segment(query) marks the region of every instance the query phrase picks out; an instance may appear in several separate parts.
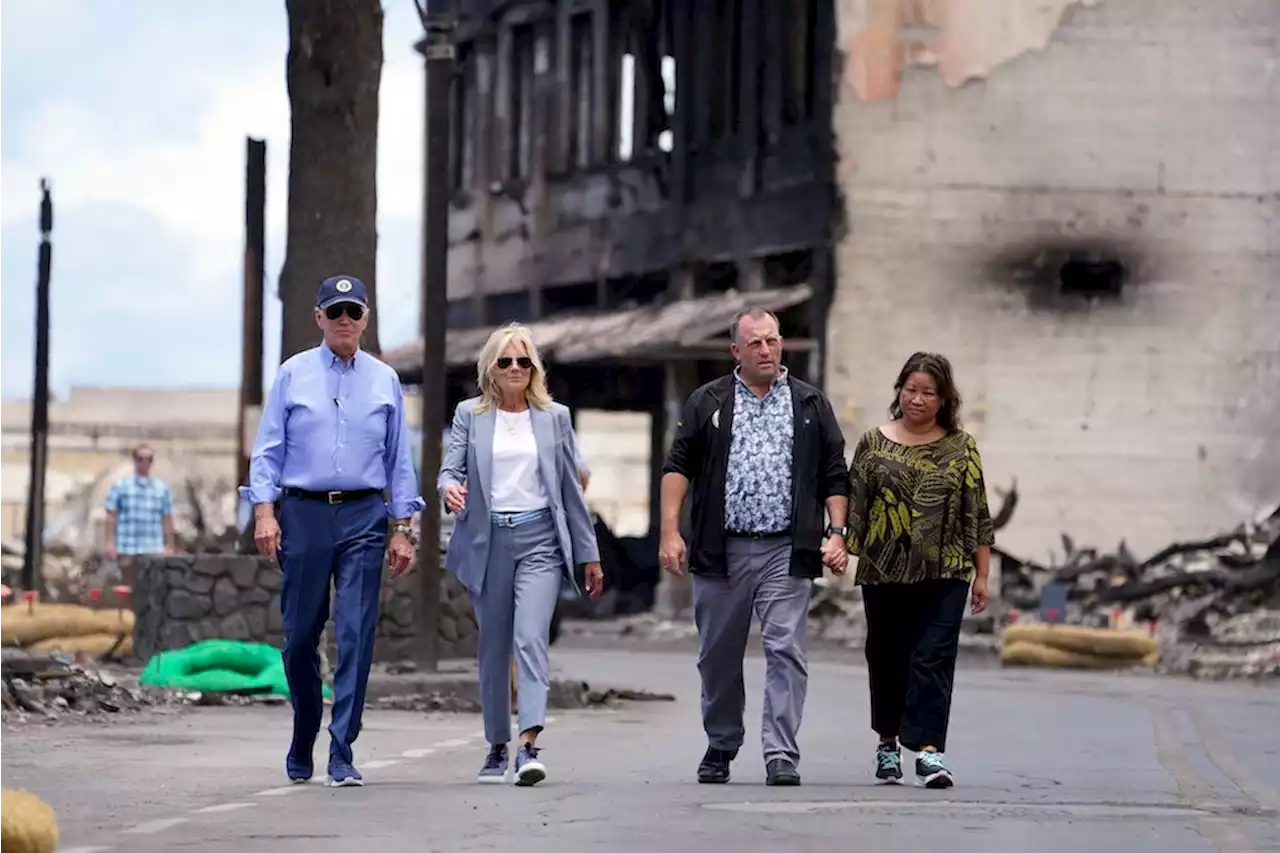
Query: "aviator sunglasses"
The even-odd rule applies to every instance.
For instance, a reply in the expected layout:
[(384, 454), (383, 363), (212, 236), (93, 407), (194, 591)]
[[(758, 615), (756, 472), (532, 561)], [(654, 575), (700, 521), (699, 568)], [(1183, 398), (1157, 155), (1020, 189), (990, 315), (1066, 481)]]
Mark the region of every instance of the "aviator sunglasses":
[[(496, 365), (499, 369), (504, 370), (509, 369), (513, 362), (513, 357), (502, 356), (496, 359)], [(521, 368), (527, 370), (532, 368), (533, 364), (532, 359), (526, 356), (522, 356), (514, 359), (515, 363)]]
[(358, 304), (351, 302), (345, 302), (328, 306), (325, 310), (327, 318), (331, 320), (336, 320), (344, 313), (353, 320), (358, 321), (363, 317), (364, 309)]

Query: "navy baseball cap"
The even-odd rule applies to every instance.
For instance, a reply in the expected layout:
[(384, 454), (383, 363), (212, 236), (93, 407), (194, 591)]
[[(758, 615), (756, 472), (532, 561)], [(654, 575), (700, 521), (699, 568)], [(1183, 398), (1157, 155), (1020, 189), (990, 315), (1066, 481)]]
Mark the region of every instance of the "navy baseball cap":
[(338, 303), (349, 302), (357, 304), (368, 310), (367, 292), (365, 284), (359, 279), (352, 276), (339, 275), (328, 278), (321, 283), (317, 295), (316, 307), (322, 309)]

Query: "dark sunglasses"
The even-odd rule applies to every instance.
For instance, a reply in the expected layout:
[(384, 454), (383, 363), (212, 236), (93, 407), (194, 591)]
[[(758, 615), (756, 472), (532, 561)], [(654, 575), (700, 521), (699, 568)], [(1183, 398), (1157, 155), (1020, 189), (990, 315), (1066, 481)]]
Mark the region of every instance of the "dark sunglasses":
[[(526, 356), (522, 356), (513, 360), (519, 367), (526, 370), (531, 369), (533, 365), (532, 359)], [(512, 357), (503, 356), (496, 359), (496, 365), (499, 369), (506, 370), (512, 365), (513, 361)]]
[(326, 316), (331, 320), (336, 320), (344, 313), (353, 320), (358, 321), (363, 317), (364, 310), (360, 305), (350, 302), (344, 302), (328, 306), (326, 310)]

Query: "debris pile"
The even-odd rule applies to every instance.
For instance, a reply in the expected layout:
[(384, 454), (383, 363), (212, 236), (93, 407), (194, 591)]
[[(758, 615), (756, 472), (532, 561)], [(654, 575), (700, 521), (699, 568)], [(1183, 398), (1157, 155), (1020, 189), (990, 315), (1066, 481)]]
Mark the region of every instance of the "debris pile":
[(59, 652), (39, 653), (13, 648), (4, 648), (0, 671), (2, 675), (2, 705), (5, 722), (24, 721), (32, 717), (50, 722), (69, 716), (82, 718), (137, 711), (152, 707), (184, 703), (185, 699), (162, 691), (153, 691), (137, 686), (136, 678), (128, 674), (96, 668), (75, 656)]
[(1001, 594), (1004, 606), (1036, 612), (1046, 592), (1054, 588), (1065, 602), (1064, 622), (1093, 627), (1149, 626), (1160, 647), (1160, 670), (1203, 675), (1248, 677), (1280, 674), (1280, 507), (1256, 522), (1242, 524), (1233, 531), (1204, 540), (1174, 543), (1142, 561), (1134, 557), (1122, 541), (1114, 553), (1100, 553), (1094, 548), (1077, 548), (1067, 535), (1062, 536), (1067, 560), (1060, 566), (1038, 564), (993, 548), (1000, 562)]

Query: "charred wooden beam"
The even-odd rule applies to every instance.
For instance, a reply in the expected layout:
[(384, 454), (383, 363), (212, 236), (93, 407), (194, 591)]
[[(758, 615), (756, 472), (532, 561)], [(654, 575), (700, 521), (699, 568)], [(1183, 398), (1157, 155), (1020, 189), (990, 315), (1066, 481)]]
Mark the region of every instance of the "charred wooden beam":
[(696, 53), (692, 30), (693, 20), (692, 5), (675, 0), (671, 0), (670, 10), (676, 68), (676, 90), (673, 123), (673, 163), (672, 199), (676, 204), (682, 206), (688, 202), (690, 194), (690, 151), (693, 140), (693, 115), (696, 110), (695, 83), (696, 72), (694, 67), (693, 58)]
[(761, 100), (763, 77), (763, 34), (761, 26), (763, 18), (760, 0), (744, 0), (740, 18), (739, 133), (739, 147), (745, 160), (740, 193), (744, 196), (754, 195), (758, 191), (760, 175), (759, 168)]
[(703, 3), (693, 4), (694, 28), (694, 40), (690, 60), (694, 67), (694, 79), (691, 93), (694, 109), (694, 123), (693, 146), (700, 155), (705, 150), (712, 137), (712, 101), (720, 93), (714, 92), (715, 66), (718, 56), (717, 20), (715, 4), (707, 0)]
[(762, 130), (766, 146), (775, 144), (781, 136), (783, 124), (783, 87), (786, 58), (786, 33), (788, 28), (786, 4), (782, 2), (765, 2), (764, 6), (763, 25), (765, 45), (760, 105)]

